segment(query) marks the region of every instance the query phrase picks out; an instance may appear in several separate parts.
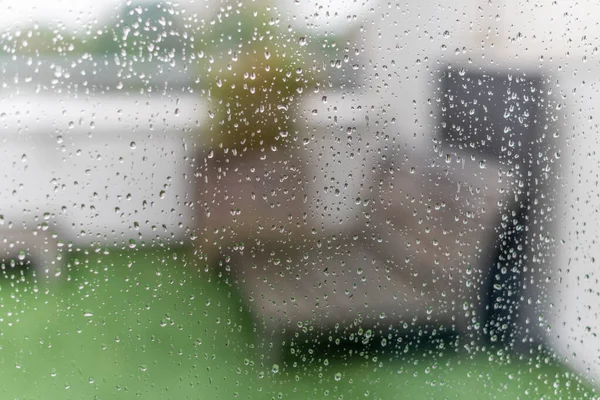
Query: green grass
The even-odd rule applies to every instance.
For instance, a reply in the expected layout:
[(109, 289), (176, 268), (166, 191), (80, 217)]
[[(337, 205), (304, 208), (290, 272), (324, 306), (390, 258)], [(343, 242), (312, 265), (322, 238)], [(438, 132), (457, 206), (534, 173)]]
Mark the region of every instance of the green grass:
[(370, 351), (354, 348), (355, 356), (349, 356), (349, 351), (311, 356), (305, 361), (288, 357), (275, 373), (272, 365), (263, 365), (250, 349), (255, 341), (255, 334), (245, 306), (228, 280), (187, 260), (185, 251), (150, 251), (134, 250), (111, 254), (95, 253), (72, 256), (70, 271), (62, 284), (36, 287), (30, 279), (7, 278), (0, 281), (0, 399), (128, 399), (138, 397), (146, 399), (269, 399), (274, 398), (309, 399), (473, 399), (594, 398), (594, 392), (576, 376), (543, 354), (525, 358), (490, 350), (470, 354), (452, 348), (429, 344), (402, 347), (398, 355), (380, 348)]

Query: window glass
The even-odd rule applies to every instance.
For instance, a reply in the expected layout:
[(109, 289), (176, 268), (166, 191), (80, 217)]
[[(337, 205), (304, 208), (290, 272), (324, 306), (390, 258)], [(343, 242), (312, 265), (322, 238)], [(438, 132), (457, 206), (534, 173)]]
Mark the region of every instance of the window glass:
[(0, 14), (0, 372), (2, 399), (85, 398), (403, 399), (408, 398), (597, 398), (600, 367), (598, 254), (598, 174), (595, 100), (599, 100), (597, 3), (536, 0), (434, 2), (229, 0), (125, 1), (6, 0)]

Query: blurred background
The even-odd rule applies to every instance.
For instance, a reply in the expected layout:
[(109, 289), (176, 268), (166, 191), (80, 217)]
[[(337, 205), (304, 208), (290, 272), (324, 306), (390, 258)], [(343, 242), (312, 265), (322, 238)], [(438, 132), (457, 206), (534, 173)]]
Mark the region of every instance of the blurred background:
[(2, 398), (320, 398), (596, 398), (600, 368), (600, 340), (597, 336), (600, 288), (596, 274), (598, 188), (596, 123), (593, 118), (598, 92), (598, 4), (542, 1), (429, 3), (273, 1), (6, 1), (0, 14), (0, 254), (0, 369)]

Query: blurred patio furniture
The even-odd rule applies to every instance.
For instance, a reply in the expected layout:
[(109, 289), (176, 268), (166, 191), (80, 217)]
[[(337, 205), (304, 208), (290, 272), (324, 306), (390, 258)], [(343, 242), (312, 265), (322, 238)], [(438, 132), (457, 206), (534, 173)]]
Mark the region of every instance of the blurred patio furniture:
[[(540, 81), (519, 76), (514, 80), (499, 73), (446, 74), (442, 82), (440, 132), (431, 151), (421, 154), (400, 148), (386, 147), (383, 158), (352, 177), (361, 181), (359, 203), (352, 221), (338, 217), (320, 201), (320, 196), (328, 191), (322, 175), (331, 175), (329, 168), (356, 168), (354, 159), (330, 160), (323, 165), (303, 162), (308, 158), (301, 152), (273, 152), (252, 158), (242, 155), (237, 162), (205, 159), (201, 204), (204, 212), (205, 250), (220, 254), (247, 303), (261, 333), (258, 337), (272, 357), (277, 358), (298, 332), (338, 332), (346, 336), (366, 328), (392, 327), (397, 335), (427, 329), (460, 334), (466, 342), (473, 344), (488, 336), (492, 341), (533, 340), (535, 328), (528, 321), (533, 313), (522, 291), (532, 277), (527, 268), (527, 212), (532, 202), (530, 175), (538, 172), (527, 159), (540, 135), (537, 118), (543, 110), (537, 105), (542, 95)], [(372, 131), (363, 127), (363, 137)]]

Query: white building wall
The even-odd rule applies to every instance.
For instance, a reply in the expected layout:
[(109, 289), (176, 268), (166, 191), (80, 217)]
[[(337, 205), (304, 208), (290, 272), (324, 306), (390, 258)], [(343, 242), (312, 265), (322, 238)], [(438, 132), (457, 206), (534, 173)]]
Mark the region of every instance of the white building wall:
[(197, 99), (190, 96), (177, 99), (170, 96), (134, 97), (94, 96), (82, 97), (23, 93), (4, 97), (0, 101), (3, 114), (0, 120), (0, 179), (3, 188), (0, 192), (1, 212), (6, 223), (20, 224), (43, 218), (44, 213), (51, 213), (49, 223), (65, 240), (85, 245), (94, 242), (117, 243), (134, 239), (148, 243), (155, 238), (180, 240), (186, 237), (192, 216), (191, 209), (184, 204), (190, 201), (191, 157), (195, 156), (194, 135), (198, 134), (197, 126), (204, 117)]

